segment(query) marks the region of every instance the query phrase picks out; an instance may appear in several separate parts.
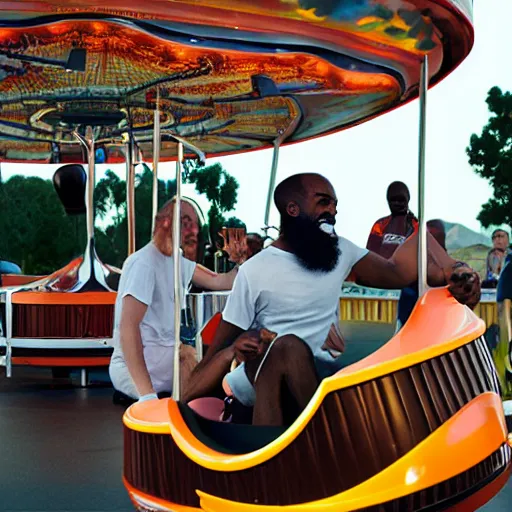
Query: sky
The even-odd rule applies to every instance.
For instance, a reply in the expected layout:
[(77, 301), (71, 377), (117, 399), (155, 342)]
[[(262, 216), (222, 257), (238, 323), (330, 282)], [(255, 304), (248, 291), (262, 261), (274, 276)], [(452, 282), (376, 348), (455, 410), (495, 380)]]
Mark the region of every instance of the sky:
[[(474, 3), (475, 44), (469, 56), (450, 76), (429, 91), (427, 104), (426, 217), (461, 223), (476, 231), (482, 231), (476, 218), (481, 206), (493, 194), (486, 181), (477, 176), (469, 165), (465, 151), (472, 133), (480, 133), (489, 116), (485, 100), (489, 89), (497, 84), (502, 90), (512, 91), (512, 67), (510, 63), (510, 49), (512, 45), (512, 0), (481, 0)], [(417, 185), (419, 102), (415, 101), (390, 113), (351, 129), (315, 140), (282, 148), (280, 152), (277, 182), (297, 172), (317, 172), (327, 177), (333, 184), (338, 196), (337, 233), (364, 247), (373, 221), (389, 213), (385, 193), (390, 181), (401, 180), (408, 184), (412, 197), (410, 205), (413, 212), (417, 212)], [(240, 186), (237, 206), (233, 214), (245, 222), (249, 231), (258, 231), (263, 225), (272, 157), (272, 150), (208, 160), (207, 165), (220, 161), (226, 170), (238, 179)], [(15, 174), (35, 175), (50, 179), (57, 166), (49, 166), (2, 164), (2, 176), (4, 180)], [(160, 166), (159, 177), (166, 180), (174, 177), (175, 164), (167, 163)], [(206, 200), (196, 197), (193, 187), (185, 185), (183, 194), (196, 198), (205, 212), (208, 207)], [(272, 207), (270, 225), (278, 225), (277, 211)], [(97, 180), (104, 172), (109, 166), (97, 166)], [(124, 166), (110, 167), (124, 177)]]

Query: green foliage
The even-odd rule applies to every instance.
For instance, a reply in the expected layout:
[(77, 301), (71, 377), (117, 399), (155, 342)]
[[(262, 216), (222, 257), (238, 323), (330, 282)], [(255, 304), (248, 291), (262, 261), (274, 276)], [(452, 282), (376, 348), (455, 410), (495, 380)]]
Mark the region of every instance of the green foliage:
[[(127, 255), (128, 239), (128, 227), (126, 211), (126, 182), (120, 179), (114, 172), (107, 170), (104, 177), (98, 183), (95, 189), (95, 210), (100, 219), (105, 219), (109, 214), (111, 223), (103, 229), (95, 229), (96, 249), (101, 260), (114, 265), (121, 267)], [(150, 168), (143, 164), (137, 169), (142, 171), (136, 174), (135, 185), (135, 226), (136, 248), (139, 249), (148, 243), (151, 237), (153, 174)], [(158, 203), (160, 207), (175, 195), (176, 189), (176, 184), (174, 180), (166, 181), (158, 180)]]
[(223, 223), (224, 227), (233, 228), (242, 228), (247, 229), (246, 225), (239, 219), (235, 217), (230, 217)]
[[(67, 216), (50, 180), (33, 177), (14, 176), (4, 183), (0, 180), (0, 259), (11, 261), (21, 266), (25, 274), (47, 274), (60, 268), (83, 252), (86, 244), (86, 216)], [(128, 242), (126, 207), (126, 183), (109, 169), (95, 187), (94, 202), (97, 223), (102, 220), (106, 227), (95, 229), (96, 249), (102, 261), (121, 267), (126, 257)], [(222, 226), (236, 227), (244, 225), (233, 216), (227, 222), (223, 215), (233, 209), (236, 203), (238, 184), (219, 164), (208, 167), (190, 166), (187, 181), (195, 184), (199, 193), (206, 195), (212, 205), (207, 216), (212, 233), (217, 233)], [(135, 214), (136, 246), (141, 249), (151, 238), (153, 173), (147, 166), (141, 165), (136, 176), (135, 197)], [(158, 180), (158, 203), (160, 207), (177, 193), (175, 180), (166, 181)]]
[[(96, 230), (96, 245), (99, 256), (103, 261), (120, 266), (126, 257), (128, 240), (127, 235), (126, 198), (125, 182), (121, 180), (112, 171), (108, 171), (96, 187), (95, 202), (96, 211), (105, 218), (104, 211), (113, 213), (112, 224), (106, 227), (104, 231)], [(238, 182), (224, 170), (219, 163), (205, 168), (193, 163), (186, 167), (185, 182), (195, 184), (196, 192), (206, 196), (211, 205), (207, 215), (210, 236), (214, 239), (222, 227), (227, 225), (223, 214), (232, 210), (236, 206)], [(151, 237), (153, 173), (147, 166), (143, 165), (140, 173), (136, 177), (135, 197), (136, 227), (136, 247), (140, 248), (147, 244)], [(176, 194), (176, 181), (158, 181), (158, 203), (160, 207)], [(229, 227), (242, 227), (243, 223), (234, 217), (229, 219)]]
[(473, 134), (470, 140), (470, 144), (466, 151), (469, 158), (469, 162), (478, 175), (488, 180), (493, 189), (494, 196), (484, 204), (477, 218), (484, 228), (506, 224), (512, 227), (512, 94), (508, 92), (502, 92), (499, 87), (494, 87), (488, 92), (487, 103), (491, 115), (480, 136)]
[(211, 205), (208, 215), (208, 221), (211, 239), (214, 241), (219, 241), (218, 234), (222, 227), (246, 227), (239, 219), (232, 217), (228, 220), (223, 215), (233, 210), (237, 202), (238, 190), (239, 186), (238, 181), (224, 170), (221, 164), (217, 163), (210, 166), (203, 167), (198, 165), (190, 165), (187, 170), (187, 182), (195, 184), (196, 191), (200, 194), (205, 194)]
[(86, 240), (85, 216), (67, 216), (54, 189), (51, 181), (35, 177), (14, 176), (2, 184), (0, 191), (0, 258), (19, 264), (25, 274), (46, 274), (61, 267), (83, 252)]

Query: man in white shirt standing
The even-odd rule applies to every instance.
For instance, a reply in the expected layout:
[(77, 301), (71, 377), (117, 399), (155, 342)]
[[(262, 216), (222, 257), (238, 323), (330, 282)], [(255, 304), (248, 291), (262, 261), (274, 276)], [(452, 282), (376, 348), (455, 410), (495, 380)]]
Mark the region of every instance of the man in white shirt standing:
[[(289, 177), (276, 188), (274, 199), (281, 216), (281, 234), (277, 241), (241, 267), (223, 314), (223, 319), (205, 358), (194, 370), (185, 391), (184, 401), (211, 393), (227, 373), (223, 388), (235, 396), (243, 405), (254, 407), (252, 423), (262, 425), (280, 425), (284, 423), (283, 406), (293, 400), (299, 412), (307, 405), (322, 378), (331, 375), (341, 368), (343, 345), (336, 332), (338, 321), (337, 311), (342, 283), (352, 271), (361, 284), (378, 288), (402, 288), (417, 279), (417, 235), (413, 236), (398, 249), (390, 260), (360, 248), (342, 237), (338, 237), (334, 230), (337, 200), (333, 186), (318, 174), (303, 174)], [(450, 290), (459, 301), (474, 307), (480, 298), (479, 276), (470, 268), (451, 259), (430, 235), (428, 241), (429, 262), (428, 271), (431, 285), (450, 283)], [(261, 336), (262, 327), (278, 335), (273, 342), (268, 343), (268, 335)], [(235, 356), (242, 364), (229, 374), (229, 365)]]
[[(114, 333), (114, 349), (109, 369), (110, 376), (115, 390), (140, 401), (157, 398), (157, 393), (172, 391), (175, 338), (174, 333), (174, 257), (172, 247), (172, 225), (174, 201), (169, 201), (157, 213), (152, 242), (128, 257), (123, 266), (115, 308)], [(183, 296), (191, 283), (205, 289), (216, 290), (230, 290), (237, 272), (237, 268), (226, 274), (217, 274), (181, 256), (181, 288)], [(246, 248), (244, 242), (231, 245), (233, 262), (242, 263), (245, 258)], [(182, 364), (184, 372), (190, 372), (194, 357), (190, 347), (182, 346)], [(182, 383), (187, 375), (181, 375)]]

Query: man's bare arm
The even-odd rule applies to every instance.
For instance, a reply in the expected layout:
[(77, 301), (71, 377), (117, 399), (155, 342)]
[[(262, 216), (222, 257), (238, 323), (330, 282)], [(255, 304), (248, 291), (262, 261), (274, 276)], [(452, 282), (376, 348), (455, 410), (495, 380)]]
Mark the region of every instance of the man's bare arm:
[[(228, 273), (218, 274), (198, 264), (196, 267), (192, 280), (193, 284), (204, 289), (219, 291), (224, 290), (231, 290), (238, 271), (237, 267)], [(224, 238), (225, 244), (223, 250), (229, 255), (229, 261), (240, 265), (246, 261), (248, 251), (245, 231), (237, 228), (229, 228), (226, 230), (230, 233), (228, 242), (224, 234), (218, 233)]]
[(227, 290), (231, 290), (233, 285), (234, 280), (238, 272), (237, 267), (228, 273), (218, 274), (210, 270), (199, 264), (197, 264), (192, 278), (192, 282), (194, 285), (204, 289), (218, 291)]
[(206, 396), (221, 385), (223, 377), (229, 372), (230, 366), (235, 354), (233, 343), (244, 330), (223, 320), (222, 319), (213, 340), (204, 358), (195, 368), (183, 393), (183, 401), (187, 402), (199, 397)]
[(147, 305), (139, 301), (129, 294), (123, 298), (120, 325), (120, 342), (126, 364), (138, 392), (142, 396), (155, 392), (144, 360), (143, 347), (140, 332), (140, 324), (147, 310)]
[[(358, 283), (376, 288), (391, 289), (401, 289), (417, 281), (418, 277), (418, 235), (414, 234), (403, 245), (398, 248), (392, 258), (388, 260), (372, 252), (360, 260), (354, 267)], [(446, 284), (452, 268), (456, 261), (448, 255), (444, 249), (440, 246), (433, 236), (427, 233), (428, 259), (428, 266), (427, 271), (429, 284), (433, 286), (440, 286)]]
[[(417, 265), (418, 243), (418, 234), (411, 237), (398, 249), (389, 261), (373, 253), (369, 253), (354, 266), (354, 270), (358, 283), (368, 286), (387, 289), (400, 289), (418, 281)], [(475, 271), (463, 263), (459, 263), (448, 255), (431, 234), (427, 233), (428, 254), (427, 269), (428, 285), (435, 286), (449, 285), (449, 290), (456, 300), (474, 309), (480, 300), (481, 289), (480, 278)]]

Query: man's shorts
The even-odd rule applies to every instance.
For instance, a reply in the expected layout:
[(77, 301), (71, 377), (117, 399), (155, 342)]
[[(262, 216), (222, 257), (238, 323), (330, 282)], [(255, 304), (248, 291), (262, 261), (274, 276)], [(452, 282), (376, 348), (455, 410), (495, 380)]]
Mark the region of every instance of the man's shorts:
[[(246, 407), (253, 407), (255, 403), (256, 397), (255, 389), (247, 376), (244, 362), (234, 370), (227, 374), (225, 378), (235, 398)], [(326, 352), (325, 358), (313, 357), (317, 375), (320, 381), (327, 377), (331, 376), (345, 366), (342, 362), (343, 357), (333, 358)]]

